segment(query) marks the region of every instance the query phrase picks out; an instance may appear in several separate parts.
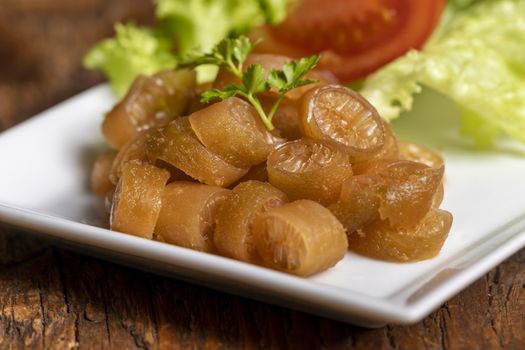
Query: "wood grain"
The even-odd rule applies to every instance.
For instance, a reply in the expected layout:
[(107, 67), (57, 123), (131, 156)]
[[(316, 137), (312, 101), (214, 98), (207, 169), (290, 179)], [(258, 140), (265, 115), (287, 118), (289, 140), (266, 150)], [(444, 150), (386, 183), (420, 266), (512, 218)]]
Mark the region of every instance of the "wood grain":
[[(411, 326), (392, 326), (371, 330), (363, 329), (295, 311), (245, 299), (91, 258), (64, 250), (37, 236), (0, 224), (0, 349), (107, 349), (207, 349), (256, 348), (329, 349), (525, 349), (525, 250), (521, 251), (486, 275), (421, 322)], [(152, 20), (152, 7), (148, 0), (79, 0), (72, 2), (48, 0), (3, 0), (0, 11), (0, 131), (5, 129), (101, 81), (101, 75), (84, 70), (81, 65), (82, 55), (93, 42), (111, 34), (113, 21), (133, 18), (140, 23)]]

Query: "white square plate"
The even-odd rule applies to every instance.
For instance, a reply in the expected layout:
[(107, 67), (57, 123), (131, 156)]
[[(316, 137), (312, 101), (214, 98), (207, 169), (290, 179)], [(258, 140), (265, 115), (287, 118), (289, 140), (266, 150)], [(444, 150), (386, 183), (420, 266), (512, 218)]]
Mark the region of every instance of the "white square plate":
[[(387, 323), (412, 323), (421, 319), (448, 299), (525, 245), (525, 159), (515, 147), (487, 153), (469, 151), (467, 147), (458, 142), (455, 110), (434, 94), (427, 93), (420, 97), (414, 113), (404, 117), (395, 125), (399, 135), (440, 148), (446, 159), (446, 193), (443, 208), (454, 213), (454, 225), (439, 257), (418, 263), (398, 264), (372, 260), (350, 253), (332, 269), (310, 278), (300, 278), (236, 261), (107, 230), (98, 199), (89, 192), (88, 183), (91, 162), (104, 146), (99, 127), (103, 114), (115, 102), (106, 84), (89, 90), (23, 123), (0, 134), (0, 220), (46, 234), (71, 243), (91, 253), (103, 254), (117, 260), (173, 274), (203, 285), (369, 327), (381, 326)], [(420, 117), (432, 113), (432, 118)]]

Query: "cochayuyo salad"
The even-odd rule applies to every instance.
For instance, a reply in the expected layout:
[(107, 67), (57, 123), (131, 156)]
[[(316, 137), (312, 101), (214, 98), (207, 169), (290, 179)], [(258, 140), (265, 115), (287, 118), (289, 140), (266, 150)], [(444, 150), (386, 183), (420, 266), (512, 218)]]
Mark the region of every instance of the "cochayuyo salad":
[[(524, 91), (516, 89), (512, 67), (494, 64), (508, 61), (507, 52), (495, 54), (498, 35), (487, 35), (473, 43), (460, 40), (487, 11), (492, 19), (482, 27), (487, 31), (497, 17), (524, 10), (521, 1), (430, 1), (432, 6), (415, 1), (335, 1), (333, 7), (319, 6), (319, 0), (290, 1), (220, 1), (229, 21), (209, 23), (213, 10), (193, 18), (217, 1), (157, 0), (158, 27), (117, 26), (117, 37), (96, 45), (86, 58), (86, 65), (105, 70), (121, 99), (105, 116), (101, 129), (111, 149), (98, 156), (91, 175), (92, 190), (106, 200), (110, 229), (193, 249), (216, 254), (302, 276), (309, 276), (334, 266), (349, 250), (371, 258), (397, 262), (417, 261), (437, 256), (451, 228), (452, 214), (439, 208), (444, 195), (444, 162), (440, 155), (420, 145), (397, 140), (388, 121), (412, 106), (412, 95), (426, 85), (453, 99), (461, 107), (478, 95), (494, 97), (465, 110), (465, 131), (479, 144), (489, 144), (502, 132), (520, 139), (521, 110), (502, 116), (500, 97), (491, 84), (509, 87), (505, 94), (505, 103), (515, 103)], [(466, 51), (485, 52), (484, 64), (502, 74), (480, 84), (474, 84), (472, 72), (453, 70), (455, 64), (464, 65)], [(365, 11), (366, 16), (353, 15), (341, 21), (345, 9)], [(347, 83), (364, 76), (359, 93)], [(413, 19), (408, 12), (424, 8), (422, 19)], [(183, 22), (181, 12), (194, 20)], [(249, 37), (239, 34), (251, 30)]]

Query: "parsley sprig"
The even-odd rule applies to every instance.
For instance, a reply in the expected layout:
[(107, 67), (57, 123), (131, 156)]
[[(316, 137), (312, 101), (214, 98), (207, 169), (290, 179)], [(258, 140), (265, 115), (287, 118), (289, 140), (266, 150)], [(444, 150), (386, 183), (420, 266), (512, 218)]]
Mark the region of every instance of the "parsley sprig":
[[(223, 89), (212, 89), (201, 93), (201, 101), (205, 103), (217, 98), (223, 100), (233, 96), (242, 96), (253, 105), (267, 129), (271, 131), (274, 127), (272, 120), (286, 93), (298, 87), (317, 82), (303, 77), (314, 68), (319, 60), (320, 56), (316, 55), (285, 63), (280, 71), (275, 69), (268, 72), (259, 64), (252, 64), (243, 72), (243, 65), (255, 45), (245, 35), (234, 39), (227, 38), (222, 41), (209, 53), (202, 56), (189, 58), (181, 66), (193, 67), (205, 64), (214, 64), (227, 70), (240, 79), (241, 84), (230, 85)], [(279, 95), (268, 114), (264, 110), (256, 94), (269, 91), (274, 88), (278, 91)]]

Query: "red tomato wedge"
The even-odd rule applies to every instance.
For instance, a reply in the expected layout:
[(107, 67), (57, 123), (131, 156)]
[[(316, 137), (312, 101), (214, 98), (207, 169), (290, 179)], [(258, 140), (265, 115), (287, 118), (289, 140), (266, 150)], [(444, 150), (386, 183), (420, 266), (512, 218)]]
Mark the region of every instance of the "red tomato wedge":
[(285, 21), (274, 27), (267, 26), (258, 28), (252, 33), (252, 37), (265, 39), (256, 47), (256, 51), (285, 55), (297, 58), (321, 52), (320, 68), (331, 70), (341, 81), (351, 81), (365, 76), (413, 48), (417, 49), (421, 48), (432, 32), (439, 20), (445, 4), (445, 0), (302, 0), (295, 4)]

